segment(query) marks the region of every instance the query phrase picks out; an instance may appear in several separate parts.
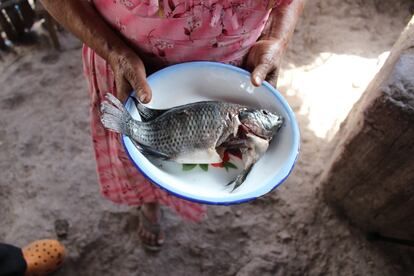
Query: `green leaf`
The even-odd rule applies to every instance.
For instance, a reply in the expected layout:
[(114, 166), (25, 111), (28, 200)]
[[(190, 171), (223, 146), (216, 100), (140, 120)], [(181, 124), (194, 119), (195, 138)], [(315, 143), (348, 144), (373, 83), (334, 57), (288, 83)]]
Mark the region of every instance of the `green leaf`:
[(207, 172), (208, 170), (208, 164), (199, 164), (199, 165), (202, 170)]
[(227, 168), (237, 169), (237, 166), (230, 162), (226, 162), (224, 165), (226, 169)]
[(183, 164), (182, 167), (183, 171), (189, 171), (193, 169), (198, 165), (196, 164)]

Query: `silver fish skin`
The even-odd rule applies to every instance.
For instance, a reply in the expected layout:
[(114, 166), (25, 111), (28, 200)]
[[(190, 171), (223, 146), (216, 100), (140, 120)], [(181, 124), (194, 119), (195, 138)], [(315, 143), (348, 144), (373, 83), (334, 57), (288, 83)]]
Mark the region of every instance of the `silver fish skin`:
[(237, 116), (241, 110), (247, 109), (240, 105), (215, 101), (208, 101), (193, 103), (169, 109), (159, 116), (152, 120), (147, 122), (141, 122), (133, 119), (119, 101), (112, 94), (107, 94), (107, 100), (110, 102), (104, 102), (101, 107), (102, 115), (101, 120), (104, 126), (112, 130), (126, 135), (137, 142), (139, 145), (163, 156), (170, 160), (180, 163), (194, 163), (203, 164), (221, 162), (221, 158), (216, 149), (221, 144), (231, 136), (235, 136), (240, 123)]

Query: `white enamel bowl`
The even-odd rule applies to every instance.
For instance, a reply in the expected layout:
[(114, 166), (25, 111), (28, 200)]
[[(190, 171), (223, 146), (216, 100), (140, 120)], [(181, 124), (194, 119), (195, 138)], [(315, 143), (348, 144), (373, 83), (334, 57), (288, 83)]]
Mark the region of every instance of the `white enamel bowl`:
[[(124, 136), (122, 138), (126, 151), (138, 170), (159, 187), (181, 198), (200, 203), (228, 205), (246, 202), (259, 197), (271, 191), (283, 182), (288, 176), (292, 170), (298, 155), (300, 143), (300, 135), (298, 126), (293, 112), (286, 101), (279, 92), (266, 82), (261, 87), (255, 88), (250, 84), (250, 73), (233, 66), (212, 62), (190, 62), (168, 67), (159, 71), (148, 77), (148, 81), (153, 93), (153, 99), (147, 106), (159, 109), (163, 109), (198, 101), (207, 100), (218, 100), (242, 104), (253, 107), (262, 108), (272, 111), (283, 116), (285, 120), (284, 125), (271, 143), (267, 152), (255, 165), (245, 181), (239, 188), (232, 192), (232, 188), (225, 185), (241, 171), (242, 163), (237, 157), (231, 156), (231, 165), (227, 163), (227, 169), (213, 166), (197, 166), (189, 170), (184, 170), (182, 164), (149, 159), (139, 152), (128, 137)], [(132, 100), (130, 98), (125, 105), (134, 118), (139, 119), (139, 115)]]

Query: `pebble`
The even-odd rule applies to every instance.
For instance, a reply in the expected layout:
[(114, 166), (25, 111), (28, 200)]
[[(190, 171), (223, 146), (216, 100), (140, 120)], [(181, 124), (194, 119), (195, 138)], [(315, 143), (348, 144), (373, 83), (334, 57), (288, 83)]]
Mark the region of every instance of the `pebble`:
[(277, 235), (283, 242), (287, 242), (291, 240), (292, 240), (292, 238), (290, 234), (285, 230), (283, 230)]
[(67, 238), (68, 234), (69, 227), (69, 223), (67, 220), (63, 219), (59, 219), (57, 220), (56, 220), (54, 224), (55, 224), (55, 232), (58, 238), (63, 239)]
[(216, 233), (216, 229), (213, 227), (211, 226), (207, 228), (207, 231), (210, 233)]

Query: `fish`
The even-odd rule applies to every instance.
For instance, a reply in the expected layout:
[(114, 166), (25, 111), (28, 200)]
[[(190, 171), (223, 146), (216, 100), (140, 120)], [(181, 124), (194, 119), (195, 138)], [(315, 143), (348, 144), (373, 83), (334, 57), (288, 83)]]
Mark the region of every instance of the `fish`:
[(273, 138), (285, 122), (283, 117), (264, 109), (259, 109), (237, 104), (219, 101), (202, 101), (178, 106), (162, 110), (149, 108), (140, 103), (136, 98), (132, 97), (141, 117), (141, 121), (133, 119), (122, 103), (113, 95), (109, 93), (105, 95), (106, 100), (101, 103), (101, 121), (104, 127), (112, 131), (128, 136), (140, 152), (148, 156), (184, 164), (209, 164), (221, 162), (225, 151), (236, 150), (241, 152), (244, 162), (244, 170), (226, 185), (234, 184), (233, 191), (243, 183), (254, 165), (266, 152)]

